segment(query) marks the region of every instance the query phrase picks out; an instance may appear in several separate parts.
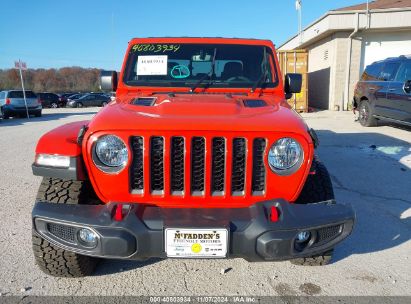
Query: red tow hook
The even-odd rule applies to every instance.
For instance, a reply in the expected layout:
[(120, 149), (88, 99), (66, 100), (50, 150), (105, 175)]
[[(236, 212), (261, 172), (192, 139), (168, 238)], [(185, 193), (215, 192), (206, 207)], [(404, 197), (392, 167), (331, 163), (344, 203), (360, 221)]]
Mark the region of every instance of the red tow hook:
[(270, 212), (270, 221), (273, 222), (277, 222), (279, 219), (279, 211), (277, 207), (276, 206), (272, 206)]
[(123, 210), (123, 205), (121, 204), (116, 204), (114, 208), (114, 215), (113, 219), (116, 221), (122, 221), (124, 217)]

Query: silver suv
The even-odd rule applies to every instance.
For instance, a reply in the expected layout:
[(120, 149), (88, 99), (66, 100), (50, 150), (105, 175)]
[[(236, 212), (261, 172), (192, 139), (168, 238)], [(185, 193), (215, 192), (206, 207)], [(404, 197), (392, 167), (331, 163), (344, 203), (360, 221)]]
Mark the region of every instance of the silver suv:
[[(0, 115), (3, 116), (3, 120), (13, 116), (21, 116), (25, 117), (27, 115), (23, 93), (23, 91), (19, 90), (11, 90), (7, 91), (0, 91)], [(29, 114), (37, 117), (41, 117), (42, 113), (42, 107), (40, 101), (36, 95), (36, 94), (31, 91), (25, 91), (28, 110)]]

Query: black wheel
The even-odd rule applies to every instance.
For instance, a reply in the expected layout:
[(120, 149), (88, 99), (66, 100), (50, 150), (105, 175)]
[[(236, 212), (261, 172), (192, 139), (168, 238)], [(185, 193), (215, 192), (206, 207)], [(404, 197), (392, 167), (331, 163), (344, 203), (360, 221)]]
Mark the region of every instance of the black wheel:
[(56, 102), (52, 102), (50, 105), (50, 108), (58, 108), (58, 104)]
[[(61, 277), (78, 277), (87, 276), (92, 274), (98, 262), (97, 258), (90, 257), (78, 254), (70, 251), (64, 250), (50, 243), (38, 235), (33, 228), (32, 239), (32, 245), (36, 263), (44, 273), (54, 276)], [(39, 188), (36, 200), (41, 201), (58, 204), (94, 204), (98, 203), (92, 190), (91, 186), (87, 182), (81, 181), (64, 180), (52, 178), (44, 178)]]
[(77, 108), (82, 108), (83, 106), (84, 105), (80, 102), (77, 102), (76, 105)]
[(41, 112), (36, 112), (35, 115), (35, 117), (41, 117), (42, 116), (42, 112), (40, 111)]
[(366, 127), (370, 127), (377, 126), (377, 119), (374, 118), (372, 110), (368, 100), (363, 100), (360, 102), (359, 109), (359, 121), (362, 126)]
[(1, 115), (3, 119), (8, 119), (10, 116), (4, 112), (3, 108), (0, 108), (1, 112)]
[[(299, 196), (295, 203), (298, 204), (310, 204), (334, 199), (335, 198), (331, 179), (328, 171), (324, 165), (317, 159), (315, 158), (313, 162), (313, 169), (315, 170), (315, 174), (308, 176), (302, 191)], [(331, 260), (333, 252), (333, 249), (315, 256), (290, 260), (292, 261), (290, 262), (296, 265), (309, 266), (318, 266), (327, 265)]]

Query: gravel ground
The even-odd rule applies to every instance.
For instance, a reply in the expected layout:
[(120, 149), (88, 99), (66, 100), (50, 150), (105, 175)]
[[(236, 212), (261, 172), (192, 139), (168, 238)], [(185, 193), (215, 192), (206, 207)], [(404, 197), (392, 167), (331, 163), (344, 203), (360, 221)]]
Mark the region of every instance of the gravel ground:
[(357, 214), (357, 224), (351, 237), (337, 247), (333, 264), (323, 267), (297, 267), (288, 262), (268, 263), (249, 263), (243, 260), (152, 260), (145, 263), (109, 260), (103, 262), (94, 276), (80, 279), (53, 278), (42, 273), (35, 265), (31, 249), (31, 219), (30, 215), (40, 178), (32, 175), (30, 166), (33, 160), (36, 142), (43, 133), (64, 123), (91, 118), (98, 108), (44, 110), (43, 118), (0, 120), (1, 147), (0, 152), (0, 215), (0, 295), (156, 295), (339, 295), (411, 295), (411, 130), (386, 125), (378, 128), (362, 128), (351, 113), (321, 112), (303, 115), (309, 125), (317, 130), (321, 143), (318, 153), (331, 172), (338, 202), (352, 203)]

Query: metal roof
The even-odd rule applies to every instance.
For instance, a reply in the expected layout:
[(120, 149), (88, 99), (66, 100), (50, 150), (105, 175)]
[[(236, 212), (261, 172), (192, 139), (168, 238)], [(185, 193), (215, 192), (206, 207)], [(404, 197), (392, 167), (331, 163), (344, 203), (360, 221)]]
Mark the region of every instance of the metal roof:
[[(375, 0), (377, 1), (373, 1), (369, 2), (369, 8), (370, 10), (379, 9), (387, 9), (398, 8), (411, 7), (411, 0)], [(367, 8), (367, 4), (366, 2), (361, 4), (352, 6), (345, 7), (333, 10), (334, 11), (341, 11), (362, 10), (366, 10)]]
[[(366, 10), (366, 4), (357, 5), (329, 11), (303, 29), (304, 39), (302, 45), (298, 40), (298, 34), (288, 39), (287, 41), (280, 45), (279, 50), (288, 49), (304, 48), (309, 44), (314, 42), (336, 31), (352, 31), (356, 28), (352, 18), (354, 15), (359, 14), (359, 28), (376, 29), (380, 31), (386, 30), (411, 29), (411, 18), (408, 16), (411, 15), (411, 0), (379, 0), (370, 2), (369, 13), (379, 17), (370, 19), (371, 23), (367, 25)], [(402, 13), (404, 16), (395, 19), (394, 14)], [(382, 8), (384, 4), (387, 8)], [(393, 18), (387, 14), (392, 14)], [(397, 7), (401, 5), (403, 7)]]

